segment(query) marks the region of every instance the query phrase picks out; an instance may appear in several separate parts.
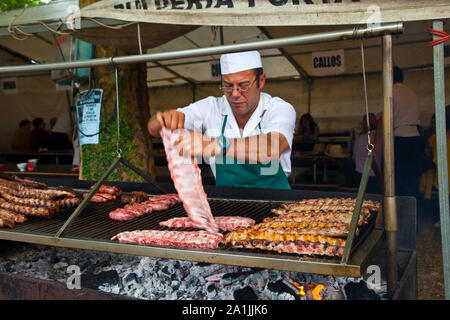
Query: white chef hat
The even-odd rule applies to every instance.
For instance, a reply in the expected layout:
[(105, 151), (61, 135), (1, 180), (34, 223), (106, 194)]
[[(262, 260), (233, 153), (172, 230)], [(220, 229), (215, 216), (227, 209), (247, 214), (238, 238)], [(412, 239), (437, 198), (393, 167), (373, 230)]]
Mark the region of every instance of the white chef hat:
[(223, 54), (220, 59), (221, 70), (221, 74), (230, 74), (242, 71), (247, 70), (258, 68), (262, 68), (262, 64), (261, 57), (258, 51), (247, 51), (245, 52), (239, 52), (235, 53)]

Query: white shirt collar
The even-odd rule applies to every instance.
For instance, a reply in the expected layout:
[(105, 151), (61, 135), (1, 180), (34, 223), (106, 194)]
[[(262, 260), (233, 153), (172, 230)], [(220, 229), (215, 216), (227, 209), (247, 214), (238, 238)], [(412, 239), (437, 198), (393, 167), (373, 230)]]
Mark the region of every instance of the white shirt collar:
[[(248, 121), (245, 126), (243, 132), (242, 137), (246, 137), (250, 135), (255, 129), (261, 121), (262, 117), (268, 108), (268, 104), (265, 103), (265, 98), (263, 93), (261, 93), (259, 102), (257, 107)], [(227, 122), (229, 122), (233, 128), (235, 130), (239, 131), (238, 125), (231, 108), (225, 96), (221, 98), (223, 101), (221, 110), (222, 116), (228, 115)]]

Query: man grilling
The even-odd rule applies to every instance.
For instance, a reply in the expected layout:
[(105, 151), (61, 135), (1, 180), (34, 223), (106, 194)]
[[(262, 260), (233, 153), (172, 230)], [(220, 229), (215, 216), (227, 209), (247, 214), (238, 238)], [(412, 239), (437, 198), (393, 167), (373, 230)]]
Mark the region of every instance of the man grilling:
[(221, 97), (208, 97), (182, 108), (157, 113), (148, 121), (148, 129), (151, 136), (159, 137), (160, 128), (164, 126), (172, 130), (182, 129), (186, 130), (175, 143), (181, 154), (204, 157), (210, 165), (218, 186), (228, 186), (277, 189), (291, 189), (287, 178), (291, 171), (290, 157), (296, 117), (295, 111), (291, 104), (262, 92), (267, 77), (263, 72), (260, 54), (256, 50), (222, 55), (220, 60), (222, 79), (221, 88), (225, 94)]

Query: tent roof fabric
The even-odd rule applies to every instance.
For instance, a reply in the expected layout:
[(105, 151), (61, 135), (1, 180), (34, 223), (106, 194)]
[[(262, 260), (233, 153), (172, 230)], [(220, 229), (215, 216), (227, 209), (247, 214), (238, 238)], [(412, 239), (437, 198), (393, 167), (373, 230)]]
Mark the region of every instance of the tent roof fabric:
[[(333, 21), (324, 26), (304, 25), (301, 19), (297, 19), (297, 26), (225, 26), (221, 27), (192, 25), (187, 22), (174, 24), (172, 20), (166, 20), (166, 24), (141, 22), (158, 2), (164, 5), (165, 1), (146, 1), (148, 8), (140, 12), (139, 19), (133, 21), (107, 20), (108, 14), (106, 9), (94, 19), (104, 22), (108, 25), (115, 25), (114, 29), (96, 24), (89, 20), (82, 19), (82, 28), (74, 30), (72, 35), (81, 40), (95, 44), (116, 47), (130, 54), (139, 54), (139, 41), (143, 52), (154, 53), (198, 48), (255, 41), (353, 28), (353, 25), (330, 25)], [(130, 12), (137, 1), (113, 0), (104, 0), (88, 6), (79, 11), (74, 7), (78, 0), (56, 0), (48, 5), (13, 11), (0, 14), (0, 47), (15, 52), (39, 63), (55, 62), (61, 59), (57, 43), (61, 41), (66, 41), (71, 37), (55, 34), (42, 27), (37, 21), (45, 21), (48, 25), (66, 19), (74, 13), (83, 16), (89, 8), (98, 8), (102, 6), (124, 6), (125, 10), (130, 2)], [(315, 76), (312, 69), (312, 53), (317, 52), (335, 50), (344, 50), (345, 58), (344, 74), (358, 74), (362, 72), (360, 46), (359, 41), (351, 40), (298, 46), (276, 49), (261, 50), (265, 71), (270, 78), (287, 79), (311, 78)], [(430, 10), (436, 11), (440, 9), (440, 16), (450, 16), (448, 1), (435, 0), (423, 1), (396, 0), (392, 1), (370, 1), (374, 6), (369, 10), (367, 1), (362, 0), (357, 2), (343, 0), (334, 6), (330, 3), (321, 5), (307, 6), (305, 1), (274, 1), (265, 1), (277, 12), (297, 10), (297, 14), (328, 11), (334, 10), (360, 12), (364, 9), (374, 15), (381, 12), (384, 20), (394, 19), (387, 12), (396, 6), (403, 5), (402, 14), (415, 7), (417, 13), (415, 19), (419, 20), (430, 14)], [(148, 62), (148, 86), (157, 86), (204, 83), (217, 80), (211, 76), (211, 65), (219, 60), (219, 56), (180, 59), (155, 63)], [(432, 68), (432, 51), (426, 44), (432, 39), (427, 29), (432, 26), (430, 21), (404, 22), (404, 33), (394, 37), (394, 63), (404, 69)], [(158, 14), (184, 15), (186, 18), (193, 14), (197, 16), (207, 11), (212, 22), (220, 22), (214, 17), (231, 8), (219, 5), (219, 1), (175, 1), (185, 9), (156, 8)], [(366, 68), (368, 73), (381, 71), (381, 40), (377, 38), (364, 39)], [(6, 27), (11, 22), (21, 25), (24, 31), (33, 32), (32, 36), (23, 41), (16, 40), (5, 33)], [(244, 3), (248, 6), (254, 1), (221, 1), (220, 4), (233, 3), (233, 11)], [(202, 9), (189, 11), (186, 7), (187, 3), (203, 3)], [(255, 7), (250, 10), (265, 10), (261, 3), (254, 0)], [(60, 30), (67, 31), (67, 26), (59, 22)], [(445, 30), (450, 33), (450, 24), (445, 24)], [(206, 8), (206, 3), (212, 3), (212, 8)], [(6, 61), (0, 61), (0, 65), (7, 65)], [(446, 7), (442, 8), (442, 3), (447, 3)], [(302, 5), (293, 6), (296, 2)], [(140, 32), (138, 37), (138, 24)]]

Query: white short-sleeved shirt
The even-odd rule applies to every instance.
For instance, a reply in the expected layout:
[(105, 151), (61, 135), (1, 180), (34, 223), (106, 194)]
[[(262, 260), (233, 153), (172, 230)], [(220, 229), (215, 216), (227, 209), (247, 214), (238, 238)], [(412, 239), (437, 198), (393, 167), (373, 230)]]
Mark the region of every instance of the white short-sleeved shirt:
[(72, 137), (72, 130), (71, 117), (70, 113), (67, 111), (63, 113), (58, 117), (56, 122), (51, 131), (57, 133), (66, 133), (70, 140)]
[[(292, 105), (277, 97), (271, 97), (269, 94), (261, 93), (259, 104), (245, 126), (241, 135), (238, 125), (231, 108), (225, 96), (219, 97), (213, 97), (211, 96), (191, 104), (186, 107), (176, 109), (185, 114), (185, 129), (190, 131), (195, 130), (214, 138), (220, 136), (225, 115), (228, 115), (224, 135), (228, 138), (244, 138), (260, 134), (258, 123), (261, 127), (262, 133), (277, 132), (282, 134), (287, 140), (289, 144), (289, 148), (282, 153), (280, 157), (280, 164), (288, 177), (291, 172), (291, 154), (292, 144), (295, 127), (296, 113)], [(216, 175), (215, 164), (215, 158), (212, 157), (204, 161), (209, 161), (214, 176)]]
[[(416, 125), (420, 125), (420, 115), (418, 101), (416, 94), (412, 90), (402, 83), (395, 83), (393, 87), (393, 110), (394, 132), (394, 136), (401, 137), (409, 137), (420, 136)], [(382, 107), (380, 111), (382, 111)]]
[[(353, 151), (353, 159), (355, 162), (355, 171), (362, 174), (364, 170), (365, 161), (368, 155), (367, 145), (368, 141), (367, 137), (367, 133), (363, 133), (355, 141)], [(374, 155), (374, 159), (380, 168), (381, 162), (381, 158), (382, 152), (381, 152), (383, 148), (380, 147), (375, 150)], [(374, 141), (375, 131), (371, 131), (370, 136), (372, 141)], [(370, 172), (370, 176), (375, 176), (374, 172), (371, 168)]]

